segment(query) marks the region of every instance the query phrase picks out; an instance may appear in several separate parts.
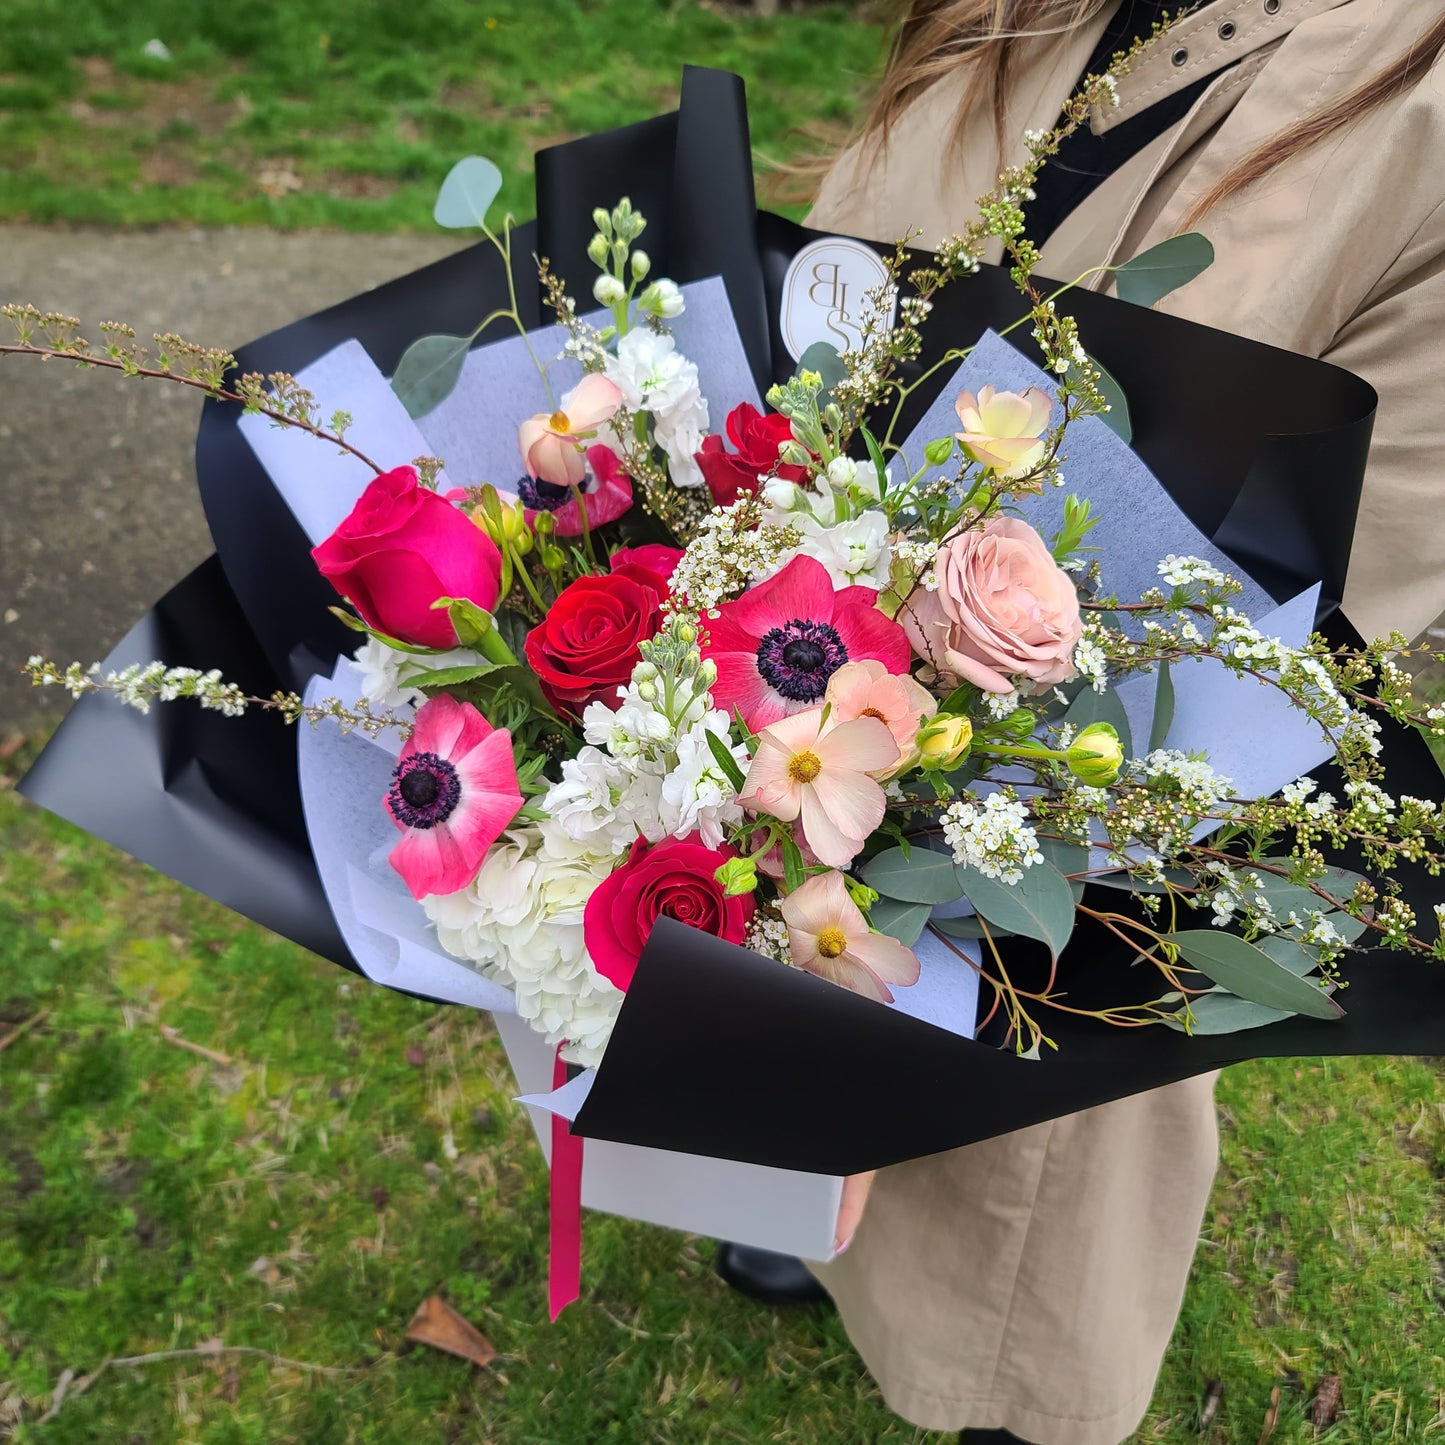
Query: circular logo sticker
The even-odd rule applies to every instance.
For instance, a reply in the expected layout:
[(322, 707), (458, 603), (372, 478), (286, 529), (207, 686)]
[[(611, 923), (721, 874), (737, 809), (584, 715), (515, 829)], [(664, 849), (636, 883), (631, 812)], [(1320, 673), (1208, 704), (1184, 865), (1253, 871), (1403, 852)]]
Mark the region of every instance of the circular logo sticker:
[[(780, 321), (782, 338), (791, 356), (798, 361), (811, 345), (824, 341), (841, 352), (858, 346), (861, 338), (861, 319), (867, 306), (866, 293), (887, 283), (889, 274), (877, 253), (859, 241), (835, 236), (812, 242), (795, 255), (784, 279)], [(890, 301), (884, 323), (891, 328), (894, 308)]]

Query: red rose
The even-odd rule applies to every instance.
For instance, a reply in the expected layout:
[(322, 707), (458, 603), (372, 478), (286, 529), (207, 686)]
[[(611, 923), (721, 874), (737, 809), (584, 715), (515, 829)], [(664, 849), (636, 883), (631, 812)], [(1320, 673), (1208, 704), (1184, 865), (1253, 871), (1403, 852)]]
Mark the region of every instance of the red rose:
[(729, 506), (741, 496), (755, 494), (758, 489), (758, 477), (774, 470), (779, 477), (800, 484), (807, 477), (807, 468), (793, 464), (778, 464), (779, 446), (792, 439), (790, 420), (777, 413), (762, 414), (748, 402), (736, 406), (726, 419), (727, 436), (736, 449), (735, 453), (726, 452), (721, 436), (708, 435), (695, 457), (716, 505)]
[(600, 701), (615, 707), (618, 689), (626, 685), (639, 658), (639, 644), (659, 630), (664, 592), (655, 585), (655, 574), (643, 570), (641, 579), (618, 572), (609, 576), (582, 576), (562, 591), (543, 621), (525, 637), (524, 654), (549, 701), (561, 712), (580, 715), (589, 702)]
[(420, 486), (413, 467), (400, 467), (375, 478), (334, 533), (311, 552), (321, 572), (374, 630), (415, 645), (443, 649), (456, 647), (458, 639), (445, 610), (432, 610), (432, 604), (442, 597), (463, 598), (491, 611), (498, 599), (501, 560), (494, 544), (471, 520), (440, 495)]
[(685, 839), (668, 838), (652, 846), (640, 838), (633, 846), (626, 862), (596, 887), (584, 910), (584, 941), (597, 970), (621, 990), (629, 988), (638, 961), (657, 918), (662, 914), (731, 943), (742, 943), (755, 906), (752, 894), (728, 898), (713, 875), (720, 866), (737, 856), (733, 848), (709, 849), (693, 835)]
[(611, 555), (610, 568), (612, 572), (654, 585), (663, 599), (669, 596), (671, 575), (684, 554), (681, 548), (655, 543), (620, 549)]

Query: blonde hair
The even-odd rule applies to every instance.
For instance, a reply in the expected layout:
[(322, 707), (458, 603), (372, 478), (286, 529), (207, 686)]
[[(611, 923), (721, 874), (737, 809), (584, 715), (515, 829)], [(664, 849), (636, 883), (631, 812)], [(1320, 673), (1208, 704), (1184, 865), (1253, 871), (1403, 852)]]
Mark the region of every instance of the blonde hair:
[[(972, 67), (947, 139), (950, 147), (960, 145), (969, 122), (986, 106), (991, 108), (1001, 155), (1008, 140), (1007, 85), (1022, 49), (1029, 43), (1076, 29), (1104, 11), (1110, 0), (910, 0), (903, 9), (882, 79), (853, 133), (856, 162), (879, 151), (898, 117), (927, 89), (966, 62)], [(1404, 52), (1353, 91), (1288, 126), (1234, 166), (1192, 207), (1181, 228), (1190, 229), (1204, 214), (1297, 153), (1348, 126), (1423, 78), (1445, 47), (1445, 17), (1438, 17)]]

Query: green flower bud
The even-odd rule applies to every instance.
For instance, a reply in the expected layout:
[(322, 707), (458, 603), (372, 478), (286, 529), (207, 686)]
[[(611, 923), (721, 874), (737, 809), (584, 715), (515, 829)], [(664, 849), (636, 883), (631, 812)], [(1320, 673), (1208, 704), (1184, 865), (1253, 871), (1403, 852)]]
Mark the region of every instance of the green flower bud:
[(709, 689), (716, 683), (718, 675), (717, 665), (713, 659), (709, 657), (703, 659), (698, 670), (698, 679), (702, 686)]
[(650, 680), (645, 680), (637, 685), (637, 693), (644, 701), (653, 702), (657, 699), (658, 691), (654, 682)]
[(566, 555), (562, 550), (554, 545), (548, 545), (540, 548), (540, 558), (545, 568), (551, 572), (560, 572), (566, 565)]
[(632, 253), (630, 262), (634, 278), (641, 279), (647, 275), (651, 265), (650, 258), (646, 252), (639, 249)]
[(697, 631), (694, 625), (685, 621), (679, 621), (675, 626), (675, 634), (678, 640), (689, 645), (695, 643), (697, 638)]
[(1037, 725), (1038, 719), (1033, 712), (1025, 708), (1019, 708), (1010, 714), (995, 730), (1000, 733), (1005, 733), (1021, 740), (1031, 737)]
[[(597, 207), (592, 214), (594, 223), (602, 234), (605, 240), (610, 240), (612, 233), (612, 219), (610, 214), (604, 207)], [(600, 260), (597, 264), (601, 264)]]
[(725, 895), (729, 897), (738, 896), (753, 892), (757, 886), (757, 867), (755, 859), (751, 857), (733, 857), (715, 870), (714, 879), (723, 889)]
[(624, 240), (619, 238), (612, 243), (612, 257), (614, 265), (620, 267), (626, 260), (628, 253), (628, 243)]
[(1124, 761), (1123, 748), (1116, 729), (1112, 725), (1100, 722), (1089, 725), (1078, 734), (1067, 750), (1067, 763), (1072, 774), (1088, 785), (1102, 788), (1117, 780)]
[(544, 540), (551, 537), (555, 531), (555, 519), (552, 513), (545, 511), (539, 511), (532, 524), (532, 529), (536, 538)]
[(608, 237), (599, 231), (594, 235), (589, 244), (587, 253), (591, 261), (599, 267), (606, 267), (610, 245)]
[(779, 447), (779, 460), (784, 463), (793, 465), (808, 466), (812, 460), (812, 456), (807, 447), (795, 440), (789, 440)]
[(942, 466), (949, 460), (953, 453), (955, 442), (953, 437), (933, 439), (925, 445), (924, 452), (925, 458), (929, 465), (936, 466)]

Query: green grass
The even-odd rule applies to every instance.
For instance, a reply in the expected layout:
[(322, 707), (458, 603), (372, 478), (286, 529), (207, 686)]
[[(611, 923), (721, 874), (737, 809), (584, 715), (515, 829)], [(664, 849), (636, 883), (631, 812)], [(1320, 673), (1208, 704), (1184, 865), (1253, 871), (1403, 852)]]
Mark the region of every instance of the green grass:
[[(233, 223), (380, 230), (429, 227), (435, 189), (455, 159), (474, 152), (494, 158), (508, 179), (501, 201), (521, 218), (532, 213), (531, 166), (536, 147), (655, 114), (674, 105), (684, 62), (730, 68), (747, 78), (754, 144), (762, 156), (781, 157), (797, 148), (796, 127), (840, 133), (881, 57), (882, 30), (857, 3), (824, 4), (768, 19), (731, 6), (685, 0), (384, 0), (362, 6), (346, 0), (258, 0), (239, 6), (182, 0), (5, 0), (0, 50), (0, 219), (121, 225)], [(161, 62), (143, 53), (149, 40), (162, 39), (173, 58)]]
[[(0, 1436), (28, 1442), (190, 1442), (375, 1442), (798, 1442), (940, 1441), (888, 1413), (831, 1314), (763, 1310), (728, 1294), (710, 1274), (710, 1243), (599, 1215), (586, 1222), (585, 1297), (553, 1327), (545, 1319), (545, 1171), (511, 1094), (503, 1056), (484, 1018), (409, 1000), (352, 978), (189, 893), (0, 788), (0, 1033), (46, 1009), (48, 1016), (0, 1055)], [(1142, 1441), (1255, 1445), (1274, 1386), (1282, 1384), (1278, 1445), (1317, 1440), (1304, 1412), (1323, 1375), (1343, 1377), (1344, 1413), (1322, 1442), (1420, 1442), (1445, 1437), (1441, 1260), (1445, 1258), (1445, 1107), (1434, 1065), (1405, 1060), (1268, 1062), (1232, 1070), (1221, 1087), (1226, 1156), (1183, 1316)], [(86, 1374), (108, 1357), (195, 1346), (212, 1338), (350, 1372), (324, 1376), (241, 1356), (109, 1370), (43, 1427), (37, 1423), (63, 1370)], [(438, 1290), (490, 1337), (504, 1357), (485, 1372), (402, 1339), (413, 1309)], [(1223, 1405), (1208, 1435), (1194, 1429), (1209, 1381), (1224, 1382)], [(162, 1026), (231, 1060), (211, 1063), (166, 1039)], [(13, 777), (33, 750), (8, 761)]]

